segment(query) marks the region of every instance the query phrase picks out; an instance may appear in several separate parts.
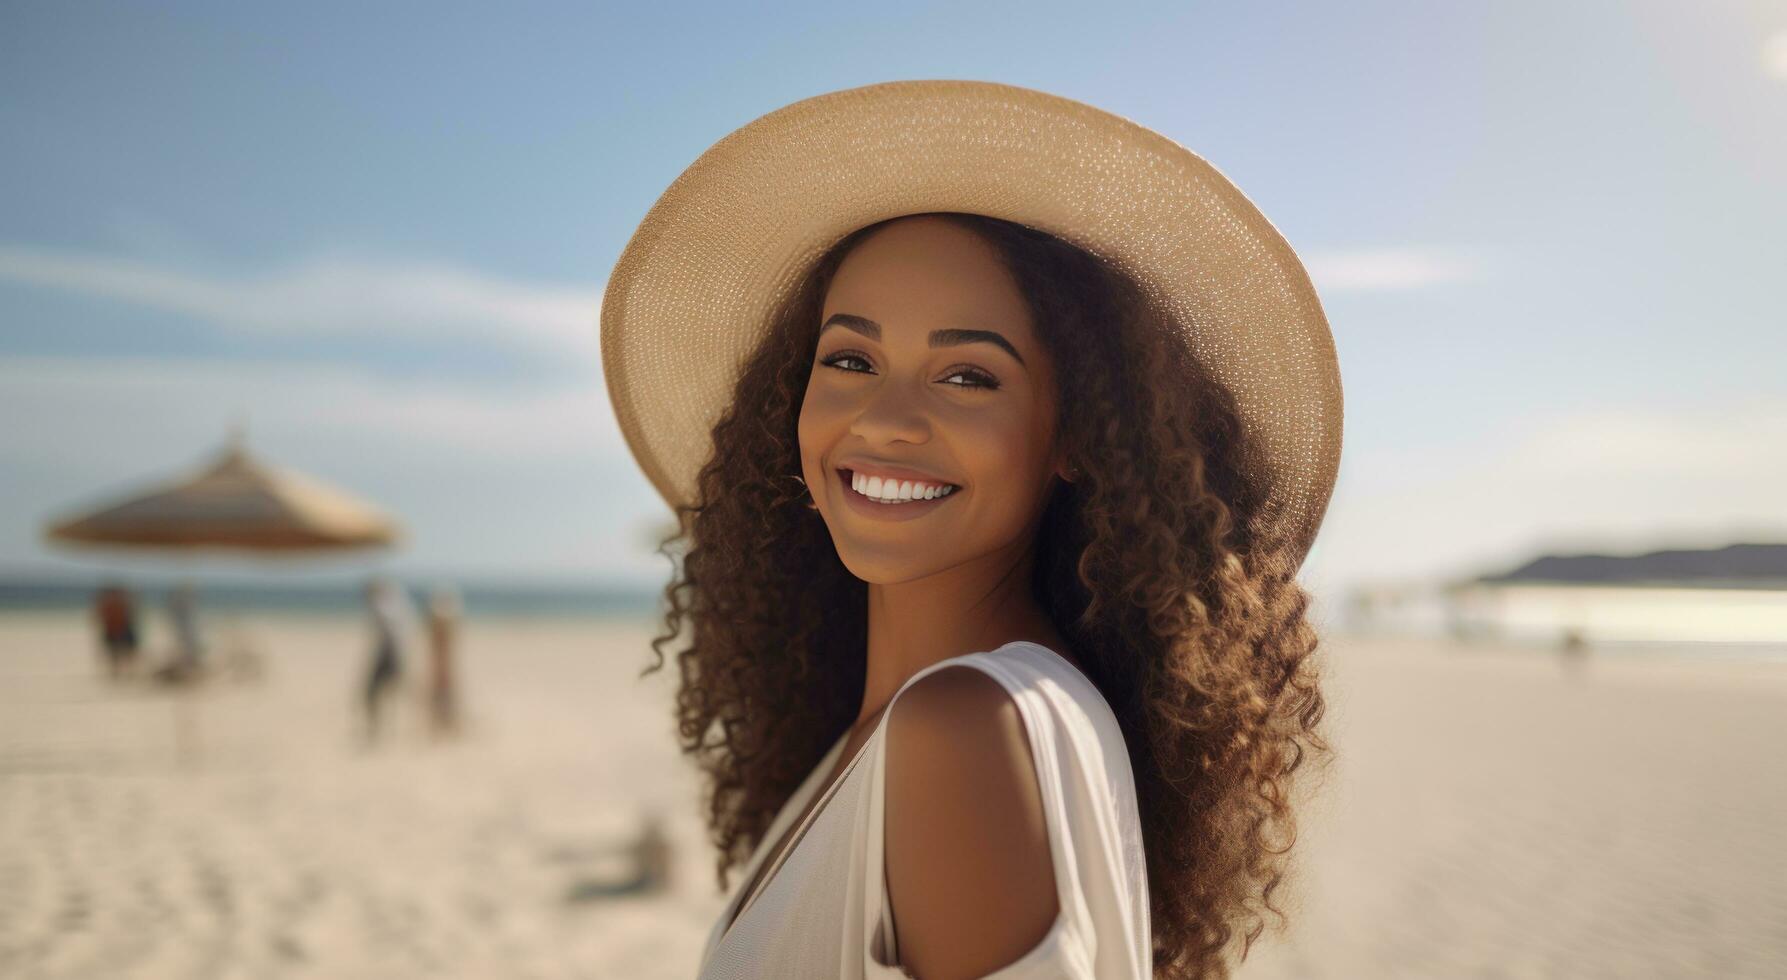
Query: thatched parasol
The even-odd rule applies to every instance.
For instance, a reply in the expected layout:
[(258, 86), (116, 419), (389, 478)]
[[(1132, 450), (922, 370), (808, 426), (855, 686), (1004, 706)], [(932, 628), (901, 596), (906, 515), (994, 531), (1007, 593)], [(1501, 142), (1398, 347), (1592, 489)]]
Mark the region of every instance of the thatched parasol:
[(300, 552), (355, 549), (393, 544), (402, 533), (396, 524), (374, 507), (315, 479), (268, 465), (248, 454), (238, 435), (214, 462), (190, 474), (87, 513), (53, 522), (46, 530), (46, 538), (57, 543), (142, 549), (224, 549), (260, 552)]

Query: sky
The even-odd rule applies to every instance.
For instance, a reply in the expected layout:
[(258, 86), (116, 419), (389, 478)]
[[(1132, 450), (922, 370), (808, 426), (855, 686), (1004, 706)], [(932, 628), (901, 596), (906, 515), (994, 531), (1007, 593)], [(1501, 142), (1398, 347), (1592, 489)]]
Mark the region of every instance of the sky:
[(597, 326), (606, 274), (657, 195), (710, 144), (765, 112), (822, 92), (900, 78), (971, 78), (1022, 85), (1081, 100), (1151, 127), (1204, 156), (1241, 188), (1295, 247), (1315, 282), (1335, 337), (1346, 399), (1341, 476), (1301, 580), (1317, 592), (1498, 570), (1547, 550), (1639, 551), (1787, 537), (1787, 314), (1787, 5), (1760, 2), (1360, 3), (591, 5), (7, 3), (0, 12), (0, 574), (51, 578), (168, 565), (46, 546), (44, 522), (204, 463), (239, 421), (254, 452), (357, 493), (402, 516), (408, 538), (394, 553), (284, 567), (225, 561), (192, 566), (247, 577), (360, 575), (366, 568), (484, 580), (659, 585), (670, 570), (651, 537), (670, 515), (625, 449), (602, 382)]

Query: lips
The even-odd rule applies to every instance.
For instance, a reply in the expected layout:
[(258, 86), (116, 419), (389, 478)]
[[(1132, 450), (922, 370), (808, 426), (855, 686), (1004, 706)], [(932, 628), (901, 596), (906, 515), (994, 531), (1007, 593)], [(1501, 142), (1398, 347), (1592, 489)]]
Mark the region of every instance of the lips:
[(902, 466), (864, 458), (848, 458), (839, 460), (835, 464), (840, 471), (847, 475), (859, 472), (867, 476), (878, 476), (885, 479), (920, 481), (936, 485), (952, 485), (954, 482), (941, 474), (907, 466)]

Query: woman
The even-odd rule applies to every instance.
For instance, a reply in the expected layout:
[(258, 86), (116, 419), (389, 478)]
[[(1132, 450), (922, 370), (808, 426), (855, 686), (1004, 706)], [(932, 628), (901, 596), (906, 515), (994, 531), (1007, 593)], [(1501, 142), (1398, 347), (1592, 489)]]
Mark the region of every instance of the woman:
[(373, 647), (362, 690), (364, 717), (364, 736), (368, 742), (376, 740), (381, 730), (381, 709), (388, 692), (401, 682), (403, 671), (403, 650), (411, 636), (413, 615), (409, 607), (407, 595), (399, 584), (380, 574), (369, 579), (364, 590), (373, 633)]
[(130, 592), (121, 585), (109, 582), (97, 592), (94, 612), (107, 662), (108, 677), (116, 679), (131, 671), (138, 653), (138, 639), (134, 603)]
[(459, 591), (454, 586), (443, 583), (435, 587), (429, 598), (427, 621), (429, 648), (429, 670), (426, 690), (427, 708), (433, 732), (437, 735), (455, 734), (459, 727), (459, 714), (457, 672), (455, 666), (457, 637), (463, 606)]
[(806, 100), (755, 121), (705, 153), (654, 206), (617, 265), (603, 308), (604, 368), (628, 444), (681, 519), (683, 551), (656, 651), (686, 631), (677, 710), (685, 749), (705, 767), (720, 876), (744, 859), (744, 878), (708, 937), (701, 976), (1225, 977), (1230, 939), (1250, 947), (1281, 878), (1294, 822), (1288, 783), (1309, 749), (1325, 749), (1306, 595), (1293, 581), (1331, 491), (1339, 449), (1339, 383), (1325, 321), (1295, 255), (1237, 190), (1191, 153), (1140, 127), (1070, 100), (989, 82), (890, 82)]

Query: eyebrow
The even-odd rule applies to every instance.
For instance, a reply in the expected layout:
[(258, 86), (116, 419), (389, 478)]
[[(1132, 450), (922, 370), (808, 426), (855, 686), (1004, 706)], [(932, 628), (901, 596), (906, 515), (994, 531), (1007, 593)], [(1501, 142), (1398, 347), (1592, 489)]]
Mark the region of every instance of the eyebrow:
[[(994, 331), (979, 329), (946, 328), (932, 331), (929, 335), (928, 347), (935, 348), (982, 342), (991, 343), (1003, 349), (1022, 365), (1027, 366), (1015, 347), (1002, 335)], [(834, 326), (841, 326), (877, 341), (881, 338), (881, 327), (877, 322), (867, 318), (847, 313), (834, 313), (821, 327), (820, 333)]]

